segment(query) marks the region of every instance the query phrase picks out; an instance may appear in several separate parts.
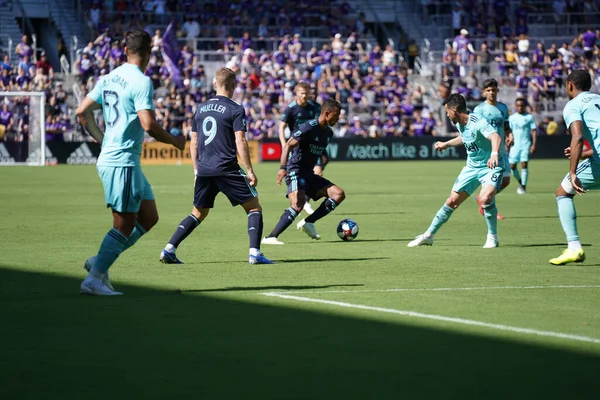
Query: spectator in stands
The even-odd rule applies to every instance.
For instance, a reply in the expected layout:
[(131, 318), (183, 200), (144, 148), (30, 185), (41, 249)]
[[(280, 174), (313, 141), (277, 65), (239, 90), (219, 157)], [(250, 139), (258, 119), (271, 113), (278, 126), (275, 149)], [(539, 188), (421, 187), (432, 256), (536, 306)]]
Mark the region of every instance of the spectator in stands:
[(29, 57), (30, 59), (33, 55), (33, 51), (32, 47), (28, 44), (28, 37), (25, 35), (23, 35), (20, 43), (16, 45), (15, 52), (18, 55), (20, 60), (24, 60), (24, 57)]
[(566, 11), (567, 4), (565, 0), (555, 0), (553, 3), (554, 18), (555, 24), (555, 31), (558, 35), (559, 30), (559, 26), (564, 24), (565, 22), (566, 15), (565, 11)]
[(5, 101), (0, 112), (0, 129), (4, 131), (4, 136), (6, 139), (11, 138), (13, 133), (14, 123), (14, 117), (13, 113), (9, 110), (9, 104)]
[(411, 39), (408, 46), (408, 68), (411, 73), (414, 71), (416, 58), (420, 55), (420, 51), (419, 47), (414, 39)]
[(200, 36), (201, 30), (200, 25), (193, 15), (189, 15), (186, 17), (186, 21), (181, 28), (182, 32), (186, 37), (188, 41), (188, 47), (195, 49), (194, 44), (194, 40)]
[(35, 66), (36, 70), (37, 71), (41, 71), (41, 75), (48, 78), (51, 81), (54, 77), (54, 72), (52, 67), (50, 63), (48, 62), (47, 57), (45, 52), (42, 52), (40, 58), (36, 64)]
[(12, 70), (12, 66), (10, 61), (10, 57), (7, 53), (5, 56), (4, 54), (3, 60), (0, 65), (0, 69), (5, 70), (11, 71)]

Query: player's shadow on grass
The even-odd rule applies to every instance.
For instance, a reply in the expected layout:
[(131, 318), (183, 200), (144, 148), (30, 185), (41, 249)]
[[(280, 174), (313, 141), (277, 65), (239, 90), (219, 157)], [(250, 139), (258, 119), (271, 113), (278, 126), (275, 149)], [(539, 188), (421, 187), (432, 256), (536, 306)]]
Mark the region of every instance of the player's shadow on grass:
[(370, 215), (390, 215), (407, 214), (406, 212), (396, 211), (391, 211), (387, 212), (357, 212), (343, 213), (343, 216), (351, 216)]
[[(422, 398), (471, 399), (542, 398), (547, 399), (584, 398), (595, 399), (600, 391), (600, 357), (598, 345), (589, 343), (579, 345), (559, 339), (543, 338), (446, 323), (442, 324), (377, 312), (273, 298), (255, 294), (236, 298), (234, 293), (190, 293), (174, 294), (172, 290), (120, 284), (115, 272), (113, 284), (126, 295), (109, 298), (87, 297), (78, 294), (80, 278), (26, 272), (0, 265), (0, 336), (3, 346), (0, 368), (0, 399), (39, 398), (42, 392), (45, 400), (83, 398), (87, 400), (106, 399), (108, 390), (114, 398), (167, 399), (177, 398), (234, 399), (375, 399)], [(367, 298), (345, 293), (342, 298), (330, 293), (327, 299), (382, 306), (389, 297)], [(167, 273), (150, 267), (148, 273), (158, 282)], [(392, 307), (409, 307), (398, 303), (387, 303)]]
[(278, 260), (278, 263), (284, 264), (287, 263), (293, 263), (314, 262), (318, 262), (341, 261), (347, 262), (360, 261), (383, 260), (389, 260), (391, 257), (348, 257), (346, 258), (310, 258), (290, 259), (286, 259)]
[(294, 291), (301, 290), (322, 289), (340, 287), (361, 287), (365, 284), (331, 284), (333, 285), (311, 286), (268, 286), (246, 287), (233, 287), (210, 289), (188, 290), (184, 290), (180, 292), (187, 293), (199, 293), (222, 292), (234, 292), (257, 291), (270, 291), (274, 290), (278, 291), (281, 290), (286, 291), (290, 290)]
[[(320, 240), (321, 243), (330, 243), (343, 244), (363, 242), (408, 242), (414, 240), (414, 236), (413, 238), (399, 238), (377, 239), (356, 239), (352, 241), (348, 241), (348, 242), (340, 240)], [(289, 243), (292, 244), (301, 244), (306, 242), (299, 243), (301, 242), (296, 242), (298, 243)], [(286, 245), (288, 244), (286, 241)]]
[[(559, 243), (545, 243), (523, 244), (517, 244), (519, 243), (511, 244), (507, 244), (506, 247), (520, 247), (524, 248), (535, 247), (565, 247), (566, 244), (563, 242)], [(589, 244), (582, 244), (582, 247), (590, 247), (593, 245)]]
[[(552, 215), (550, 216), (510, 216), (510, 219), (558, 219), (558, 215)], [(577, 215), (578, 218), (596, 218), (600, 217), (600, 215)]]

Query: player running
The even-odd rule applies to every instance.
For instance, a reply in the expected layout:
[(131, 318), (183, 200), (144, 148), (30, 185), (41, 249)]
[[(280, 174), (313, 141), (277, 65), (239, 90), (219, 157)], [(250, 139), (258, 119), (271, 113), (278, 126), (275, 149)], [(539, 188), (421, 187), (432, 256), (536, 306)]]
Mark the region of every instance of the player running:
[[(263, 215), (256, 188), (258, 180), (253, 171), (245, 134), (246, 130), (246, 117), (244, 108), (231, 99), (236, 87), (236, 75), (230, 68), (221, 68), (216, 73), (214, 83), (216, 95), (197, 107), (192, 123), (190, 151), (194, 166), (195, 181), (194, 186), (194, 196), (192, 213), (181, 221), (159, 258), (161, 262), (169, 264), (183, 264), (176, 256), (176, 251), (181, 242), (191, 234), (194, 230), (207, 216), (214, 203), (216, 197), (221, 191), (225, 194), (233, 206), (241, 205), (248, 215), (248, 234), (250, 243), (249, 256), (249, 264), (274, 264), (259, 251), (263, 228)], [(246, 173), (239, 167), (236, 150), (246, 170)]]
[(326, 179), (314, 173), (313, 168), (317, 160), (323, 153), (333, 135), (333, 131), (330, 127), (338, 122), (341, 110), (341, 104), (333, 99), (327, 99), (322, 106), (322, 111), (318, 118), (302, 124), (298, 130), (294, 132), (283, 148), (279, 170), (277, 176), (277, 184), (280, 185), (284, 178), (288, 186), (287, 193), (291, 206), (285, 210), (272, 232), (261, 243), (268, 244), (285, 244), (278, 240), (279, 235), (289, 227), (301, 211), (304, 205), (306, 195), (316, 200), (322, 197), (327, 197), (312, 214), (298, 223), (297, 227), (313, 239), (320, 240), (313, 224), (334, 210), (345, 198), (345, 194), (342, 189)]
[[(486, 100), (477, 106), (473, 112), (480, 115), (491, 124), (495, 131), (499, 134), (506, 146), (501, 146), (500, 157), (505, 161), (504, 170), (504, 174), (502, 178), (502, 185), (498, 191), (500, 191), (510, 184), (510, 172), (506, 148), (512, 146), (513, 142), (513, 137), (508, 120), (509, 116), (509, 112), (508, 107), (504, 103), (497, 101), (498, 91), (498, 82), (494, 79), (488, 79), (483, 82), (483, 89), (482, 93)], [(477, 198), (480, 212), (483, 216), (484, 212), (479, 196)], [(498, 219), (504, 219), (504, 215), (498, 214)]]
[[(582, 70), (575, 70), (567, 78), (565, 86), (567, 94), (570, 100), (566, 105), (563, 111), (563, 116), (567, 127), (570, 131), (572, 138), (570, 147), (564, 151), (570, 153), (570, 170), (556, 190), (556, 196), (560, 221), (568, 242), (568, 248), (559, 256), (548, 261), (553, 265), (562, 265), (574, 262), (582, 262), (586, 259), (578, 234), (576, 220), (576, 212), (573, 199), (574, 194), (583, 195), (587, 190), (600, 190), (600, 95), (590, 92), (592, 81), (589, 72)], [(583, 149), (584, 138), (591, 144), (592, 156), (580, 162)]]
[(452, 94), (443, 103), (448, 117), (456, 126), (460, 135), (448, 141), (435, 143), (435, 149), (439, 151), (464, 144), (467, 152), (467, 163), (456, 180), (449, 197), (435, 216), (430, 226), (424, 234), (418, 236), (406, 246), (413, 247), (424, 245), (432, 245), (434, 241), (434, 236), (443, 224), (447, 222), (455, 210), (481, 185), (482, 187), (479, 195), (488, 229), (487, 239), (483, 248), (494, 248), (499, 246), (497, 231), (497, 216), (498, 212), (495, 203), (495, 196), (501, 186), (504, 162), (501, 150), (504, 141), (489, 123), (478, 115), (468, 113), (465, 98), (459, 94)]
[[(151, 186), (142, 172), (140, 159), (145, 130), (158, 141), (173, 145), (183, 151), (186, 139), (182, 136), (173, 136), (165, 131), (156, 121), (152, 105), (153, 91), (152, 81), (144, 75), (151, 53), (151, 39), (148, 33), (135, 28), (125, 34), (125, 52), (127, 56), (127, 63), (115, 69), (101, 81), (95, 87), (84, 99), (76, 111), (83, 126), (98, 142), (102, 143), (102, 150), (97, 162), (97, 171), (103, 184), (106, 204), (113, 211), (113, 227), (104, 237), (97, 255), (89, 258), (85, 263), (85, 269), (90, 271), (80, 286), (81, 293), (93, 295), (118, 295), (123, 294), (114, 290), (109, 280), (108, 270), (123, 251), (135, 244), (138, 239), (155, 225), (158, 220), (158, 213)], [(104, 133), (98, 128), (92, 111), (102, 108), (106, 129)]]
[[(311, 100), (308, 100), (311, 90), (309, 84), (305, 82), (301, 82), (296, 85), (295, 89), (296, 99), (286, 107), (281, 117), (281, 123), (279, 129), (279, 136), (282, 148), (284, 147), (287, 141), (286, 134), (286, 128), (289, 128), (290, 134), (297, 131), (302, 124), (319, 116), (321, 110), (319, 104)], [(326, 162), (326, 152), (323, 156), (318, 158), (314, 168), (316, 175), (322, 175), (323, 169)], [(314, 211), (309, 203), (310, 198), (307, 197), (304, 205), (304, 209), (310, 216)], [(325, 160), (321, 159), (325, 156)]]
[[(529, 156), (534, 154), (536, 146), (536, 130), (537, 128), (535, 118), (526, 111), (527, 103), (525, 99), (521, 98), (516, 100), (516, 112), (509, 117), (509, 122), (514, 138), (514, 143), (509, 152), (509, 163), (513, 175), (519, 184), (516, 192), (521, 195), (526, 193), (526, 189), (528, 178), (528, 166)], [(520, 175), (517, 168), (519, 161), (521, 165)]]

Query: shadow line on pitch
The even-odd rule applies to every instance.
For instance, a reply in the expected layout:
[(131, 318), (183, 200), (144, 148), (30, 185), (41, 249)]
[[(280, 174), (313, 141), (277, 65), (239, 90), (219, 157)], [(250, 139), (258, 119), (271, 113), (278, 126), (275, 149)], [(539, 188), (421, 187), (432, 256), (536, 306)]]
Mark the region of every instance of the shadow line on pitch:
[[(507, 218), (514, 219), (549, 219), (553, 218), (558, 219), (558, 215), (554, 215), (550, 216), (511, 216)], [(596, 218), (600, 217), (600, 215), (577, 215), (577, 218)]]
[(245, 287), (232, 287), (209, 289), (200, 289), (182, 290), (181, 293), (215, 292), (233, 292), (256, 291), (281, 290), (289, 290), (293, 291), (298, 290), (323, 289), (327, 288), (344, 287), (361, 287), (365, 284), (331, 284), (333, 285), (307, 286), (309, 285), (301, 286), (280, 285), (278, 286), (267, 286)]
[(348, 262), (359, 261), (382, 260), (389, 260), (391, 257), (367, 257), (353, 258), (349, 258), (310, 258), (294, 259), (290, 259), (278, 260), (278, 263), (284, 264), (289, 263), (316, 262), (342, 261)]

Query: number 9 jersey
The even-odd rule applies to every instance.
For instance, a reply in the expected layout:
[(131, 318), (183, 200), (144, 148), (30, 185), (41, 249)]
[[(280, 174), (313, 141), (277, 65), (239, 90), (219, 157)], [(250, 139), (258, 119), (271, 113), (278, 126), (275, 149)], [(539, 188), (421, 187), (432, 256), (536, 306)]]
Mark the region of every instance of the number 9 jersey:
[(144, 133), (137, 112), (143, 110), (153, 110), (152, 100), (153, 96), (153, 87), (150, 78), (145, 76), (135, 64), (124, 64), (114, 70), (97, 83), (95, 87), (87, 96), (96, 102), (102, 105), (104, 121), (106, 126), (101, 153), (98, 159), (97, 165), (115, 167), (140, 166)]
[(196, 162), (197, 176), (216, 176), (229, 174), (240, 170), (237, 158), (235, 132), (246, 132), (246, 117), (244, 108), (240, 104), (225, 96), (218, 95), (197, 106), (192, 123), (192, 132), (198, 133), (198, 156)]

